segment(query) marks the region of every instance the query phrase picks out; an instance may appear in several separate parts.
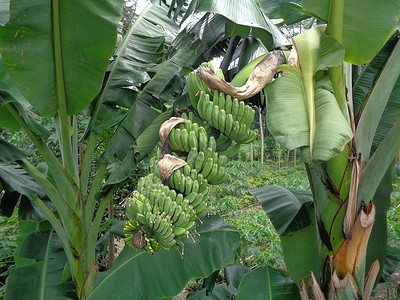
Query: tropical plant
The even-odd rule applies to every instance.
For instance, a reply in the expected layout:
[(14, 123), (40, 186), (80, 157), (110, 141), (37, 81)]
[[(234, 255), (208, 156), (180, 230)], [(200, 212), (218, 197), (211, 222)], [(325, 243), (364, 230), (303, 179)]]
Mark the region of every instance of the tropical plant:
[[(399, 70), (398, 33), (395, 28), (399, 19), (399, 2), (386, 0), (379, 8), (381, 18), (376, 15), (373, 2), (348, 1), (306, 1), (302, 1), (302, 11), (317, 17), (328, 25), (313, 28), (293, 38), (293, 48), (287, 64), (283, 64), (277, 68), (283, 75), (266, 86), (268, 118), (268, 128), (278, 141), (290, 149), (300, 148), (306, 165), (312, 193), (273, 187), (260, 189), (252, 191), (259, 199), (281, 237), (286, 264), (294, 281), (300, 284), (300, 294), (303, 299), (310, 299), (305, 280), (309, 279), (309, 288), (314, 299), (337, 298), (369, 298), (373, 287), (384, 268), (387, 243), (386, 213), (389, 206), (391, 186), (390, 167), (400, 146), (400, 122), (398, 110), (398, 86)], [(243, 88), (235, 88), (239, 83), (227, 84), (218, 79), (212, 72), (200, 70), (200, 76), (211, 90), (215, 89), (239, 98)], [(353, 86), (351, 78), (352, 72), (351, 64), (362, 64), (368, 63)], [(204, 4), (200, 1), (191, 1), (200, 7)], [(271, 59), (271, 68), (276, 67), (276, 62)], [(198, 109), (201, 117), (202, 111), (200, 103)], [(239, 287), (238, 298), (242, 294)]]

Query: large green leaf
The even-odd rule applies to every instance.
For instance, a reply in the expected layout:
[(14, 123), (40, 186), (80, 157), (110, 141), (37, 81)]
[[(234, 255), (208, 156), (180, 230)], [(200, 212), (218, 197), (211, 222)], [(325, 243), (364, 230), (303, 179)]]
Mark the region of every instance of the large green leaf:
[(256, 189), (250, 191), (260, 202), (263, 208), (270, 218), (272, 223), (277, 231), (280, 235), (285, 262), (293, 280), (298, 284), (302, 280), (309, 276), (311, 270), (315, 274), (319, 274), (321, 266), (320, 260), (316, 259), (319, 255), (317, 239), (317, 231), (314, 220), (314, 209), (311, 208), (312, 196), (310, 192), (291, 189), (275, 186), (262, 188)]
[(27, 100), (43, 115), (50, 115), (56, 113), (60, 105), (66, 105), (68, 114), (75, 114), (85, 109), (93, 98), (100, 90), (104, 75), (116, 41), (116, 28), (119, 20), (122, 7), (122, 0), (95, 1), (91, 0), (52, 1), (42, 0), (28, 3), (22, 0), (11, 2), (11, 12), (10, 21), (0, 31), (1, 53), (12, 78)]
[(30, 175), (18, 165), (4, 164), (0, 164), (0, 182), (3, 187), (4, 188), (9, 191), (15, 191), (32, 199), (38, 194), (41, 196), (44, 196), (44, 193), (42, 189), (33, 179)]
[(9, 6), (10, 0), (0, 0), (0, 24), (1, 26), (5, 25), (8, 21), (9, 19)]
[(34, 263), (19, 267), (16, 267), (11, 270), (8, 278), (5, 299), (19, 299), (23, 300), (38, 299), (42, 300), (49, 299), (77, 299), (74, 284), (70, 281), (62, 282), (62, 276), (65, 264), (67, 259), (61, 243), (55, 233), (49, 232), (35, 232), (26, 238), (19, 252), (20, 256), (34, 260)]
[(391, 168), (389, 168), (380, 183), (376, 191), (372, 200), (375, 205), (376, 209), (376, 213), (375, 220), (369, 240), (368, 244), (366, 262), (366, 267), (365, 271), (367, 275), (367, 273), (375, 260), (378, 259), (380, 264), (379, 274), (376, 279), (376, 282), (379, 282), (385, 264), (387, 252), (387, 212), (390, 207), (390, 197), (392, 190), (392, 185)]
[(29, 154), (23, 150), (22, 150), (15, 146), (0, 138), (0, 151), (1, 155), (0, 158), (0, 163), (11, 162), (18, 160), (20, 160), (28, 156)]
[(247, 300), (249, 299), (258, 300), (277, 299), (282, 300), (289, 299), (291, 300), (300, 299), (299, 291), (295, 283), (287, 276), (283, 275), (281, 271), (268, 267), (258, 267), (258, 268), (244, 275), (239, 287), (236, 299), (239, 300)]
[(219, 300), (232, 299), (232, 297), (234, 297), (236, 293), (236, 289), (231, 286), (227, 286), (226, 284), (219, 284), (217, 285), (216, 285), (212, 293), (211, 294), (207, 294), (207, 290), (205, 289), (200, 290), (190, 294), (189, 295), (187, 299), (194, 300)]
[[(306, 160), (315, 162), (328, 160), (340, 152), (353, 135), (349, 125), (341, 112), (339, 107), (333, 94), (322, 85), (315, 90), (312, 90), (312, 100), (308, 104), (305, 89), (299, 69), (286, 65), (282, 65), (277, 68), (284, 72), (283, 77), (278, 78), (273, 82), (266, 86), (267, 98), (267, 119), (268, 127), (275, 138), (289, 149), (293, 149), (299, 147), (308, 147), (304, 153)], [(309, 111), (315, 111), (314, 116), (311, 118), (308, 113), (308, 105), (314, 105)], [(313, 127), (316, 132), (312, 134)], [(312, 154), (310, 149), (312, 146)]]
[[(141, 93), (142, 85), (151, 80), (149, 69), (163, 62), (165, 49), (165, 40), (177, 34), (178, 26), (167, 16), (168, 6), (150, 3), (141, 14), (132, 26), (117, 49), (114, 55), (114, 59), (111, 63), (110, 68), (110, 72), (103, 89), (92, 112), (92, 119), (89, 127), (93, 126), (93, 130), (100, 132), (120, 122), (126, 115), (128, 110), (136, 103), (138, 96)], [(167, 84), (172, 77), (171, 75), (163, 84)], [(154, 82), (160, 82), (159, 79)]]
[[(346, 50), (346, 55), (345, 60), (354, 64), (364, 64), (374, 57), (384, 45), (397, 24), (400, 13), (400, 3), (397, 1), (387, 0), (379, 1), (379, 6), (375, 0), (344, 0), (343, 27), (343, 44)], [(303, 0), (302, 3), (303, 8), (327, 22), (329, 21), (330, 4), (331, 0)]]
[(382, 274), (386, 282), (391, 282), (391, 276), (397, 269), (400, 265), (400, 249), (396, 247), (388, 247), (387, 250), (387, 255), (385, 263), (383, 267), (383, 274)]
[(179, 293), (190, 279), (206, 277), (215, 271), (234, 264), (240, 243), (239, 233), (230, 225), (224, 222), (217, 216), (210, 216), (202, 219), (204, 223), (197, 228), (198, 236), (184, 239), (184, 253), (182, 257), (177, 251), (159, 251), (152, 255), (145, 252), (138, 252), (129, 247), (125, 247), (112, 268), (106, 272), (105, 277), (88, 298), (90, 300), (94, 299), (98, 300), (105, 299), (109, 300), (116, 299), (161, 299), (167, 297), (172, 297)]
[(294, 4), (299, 5), (301, 2), (301, 0), (260, 0), (259, 2), (261, 7), (267, 16), (272, 19), (280, 19), (280, 18), (284, 19), (285, 24), (290, 25), (309, 17), (309, 16), (299, 11), (294, 9)]
[(287, 229), (294, 230), (290, 226), (295, 218), (297, 217), (299, 223), (301, 223), (300, 227), (306, 227), (310, 225), (311, 221), (306, 210), (300, 214), (299, 213), (304, 203), (312, 202), (312, 196), (310, 192), (284, 188), (279, 186), (273, 186), (269, 187), (266, 187), (250, 190), (250, 193), (258, 199), (263, 208), (267, 213), (278, 234), (280, 235), (291, 232)]
[[(257, 4), (251, 0), (239, 0), (235, 1), (223, 0), (198, 0), (196, 8), (196, 12), (211, 12), (220, 14), (237, 24), (254, 28), (253, 33), (262, 39), (264, 39), (266, 34), (271, 34), (273, 38), (273, 44), (267, 42), (265, 45), (269, 49), (272, 45), (276, 47), (289, 44), (288, 42), (281, 32), (272, 23), (263, 13)], [(263, 35), (255, 29), (262, 29)]]
[[(370, 157), (372, 144), (378, 127), (386, 106), (391, 97), (392, 92), (400, 75), (400, 43), (397, 42), (375, 82), (367, 97), (364, 102), (361, 117), (358, 123), (356, 134), (357, 150), (362, 153), (361, 160), (363, 168)], [(382, 125), (380, 132), (380, 140), (382, 140), (385, 134), (391, 127), (396, 119), (400, 112), (400, 107), (390, 107), (393, 109), (391, 118), (387, 113), (385, 117), (390, 119), (384, 120), (386, 125)], [(395, 101), (399, 103), (397, 99)]]
[(400, 147), (400, 116), (398, 116), (397, 120), (384, 139), (372, 156), (362, 171), (361, 176), (359, 188), (362, 192), (358, 194), (358, 201), (360, 204), (361, 198), (368, 202), (372, 198), (376, 191), (382, 179), (387, 171), (389, 167), (392, 163)]

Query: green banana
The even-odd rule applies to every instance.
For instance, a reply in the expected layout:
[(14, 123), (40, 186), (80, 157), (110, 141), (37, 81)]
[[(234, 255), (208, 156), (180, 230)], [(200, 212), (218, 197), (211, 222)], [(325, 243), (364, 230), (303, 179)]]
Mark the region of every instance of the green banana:
[(212, 157), (213, 153), (213, 151), (211, 147), (208, 147), (204, 152), (204, 161), (205, 163), (208, 159), (208, 158)]
[(219, 184), (225, 181), (227, 177), (227, 174), (224, 167), (221, 166), (218, 170), (217, 174), (214, 179), (214, 184)]
[(197, 107), (197, 110), (201, 118), (204, 119), (205, 115), (205, 110), (203, 108), (205, 107), (205, 103), (206, 95), (204, 91), (201, 91), (200, 94)]
[(235, 140), (238, 134), (240, 127), (238, 121), (234, 121), (232, 130), (230, 135), (228, 136), (233, 140)]
[(195, 132), (196, 131), (190, 131), (189, 134), (188, 138), (189, 142), (189, 147), (191, 148), (196, 147), (197, 149), (198, 145), (198, 141), (197, 136)]
[(255, 115), (255, 110), (252, 108), (248, 106), (250, 111), (250, 112), (247, 117), (247, 119), (244, 119), (243, 122), (249, 129), (254, 119)]
[(199, 144), (198, 142), (199, 146), (199, 151), (203, 151), (203, 152), (207, 149), (208, 143), (208, 139), (205, 133), (201, 132), (199, 135)]
[(190, 167), (190, 168), (194, 169), (195, 165), (195, 160), (198, 154), (197, 148), (196, 147), (192, 147), (189, 153), (188, 154), (187, 158), (187, 162)]
[(201, 171), (204, 163), (204, 152), (202, 151), (200, 151), (197, 156), (195, 162), (195, 169), (199, 172)]
[(246, 125), (245, 124), (241, 124), (238, 134), (235, 139), (238, 143), (242, 143), (242, 141), (246, 136), (248, 133), (248, 129)]
[(232, 107), (233, 103), (232, 100), (231, 95), (225, 95), (225, 104), (224, 108), (226, 112), (226, 114), (231, 114), (232, 112)]
[(206, 177), (207, 181), (211, 184), (213, 184), (214, 179), (217, 174), (219, 167), (217, 163), (213, 163), (212, 169), (208, 176)]
[(239, 122), (242, 118), (245, 110), (245, 105), (244, 101), (240, 101), (239, 104), (239, 109), (237, 115), (236, 120), (240, 123), (238, 124), (242, 124)]
[(212, 118), (210, 124), (212, 126), (217, 129), (219, 129), (218, 116), (219, 118), (219, 106), (214, 106), (213, 109), (212, 114)]
[(190, 193), (192, 190), (193, 182), (194, 182), (191, 177), (187, 176), (185, 176), (186, 178), (186, 185), (185, 189), (186, 193)]
[(216, 73), (216, 77), (220, 79), (225, 80), (225, 79), (222, 69), (218, 68), (220, 69), (217, 69)]
[(197, 123), (193, 123), (192, 127), (192, 131), (194, 131), (196, 139), (198, 139), (199, 129), (199, 125)]
[(236, 119), (237, 121), (239, 110), (239, 105), (240, 107), (239, 100), (236, 98), (234, 98), (232, 102), (232, 110), (231, 114), (232, 114), (234, 122)]
[(188, 164), (186, 165), (184, 165), (186, 166), (179, 168), (183, 170), (183, 174), (186, 176), (190, 176), (191, 168)]
[(208, 100), (206, 109), (205, 113), (205, 117), (204, 119), (209, 123), (210, 123), (211, 126), (212, 124), (212, 117), (213, 109), (214, 107), (213, 102), (209, 101)]
[(220, 109), (225, 109), (225, 102), (226, 104), (225, 94), (221, 92), (220, 94), (219, 92), (219, 105)]
[(199, 181), (196, 179), (194, 179), (193, 182), (192, 191), (190, 192), (194, 193), (198, 192), (199, 188)]
[(213, 152), (215, 152), (217, 147), (216, 141), (214, 137), (215, 136), (210, 136), (209, 140), (208, 141), (208, 146), (211, 147)]
[(204, 167), (202, 171), (202, 174), (206, 179), (207, 177), (210, 173), (212, 169), (213, 165), (214, 162), (212, 157), (209, 157), (206, 162), (205, 161)]
[(218, 127), (219, 131), (222, 131), (220, 132), (225, 133), (226, 116), (226, 113), (224, 109), (220, 109), (219, 111), (218, 120), (218, 125), (219, 123)]
[(189, 140), (189, 134), (186, 128), (185, 128), (181, 130), (181, 140), (183, 148), (182, 147), (181, 151), (189, 152), (190, 151)]
[(178, 151), (182, 151), (183, 149), (182, 139), (181, 134), (181, 129), (179, 128), (177, 128), (172, 130), (175, 130), (175, 133), (177, 146), (174, 150)]
[(213, 96), (213, 102), (214, 106), (219, 105), (219, 94), (218, 90), (215, 90)]
[(218, 165), (223, 166), (225, 166), (226, 165), (228, 161), (228, 157), (225, 155), (219, 155)]

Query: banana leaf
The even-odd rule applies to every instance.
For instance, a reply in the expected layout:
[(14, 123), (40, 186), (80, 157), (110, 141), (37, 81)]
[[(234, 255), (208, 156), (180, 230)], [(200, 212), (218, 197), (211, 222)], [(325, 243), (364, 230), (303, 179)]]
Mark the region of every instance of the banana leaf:
[(9, 4), (10, 0), (1, 0), (0, 3), (0, 25), (2, 26), (6, 24), (8, 22), (9, 18)]
[(319, 253), (317, 239), (317, 229), (314, 220), (314, 210), (311, 206), (312, 201), (312, 196), (310, 192), (291, 189), (287, 189), (277, 186), (272, 186), (251, 190), (252, 195), (256, 197), (271, 220), (271, 221), (281, 238), (282, 248), (286, 265), (294, 282), (298, 284), (302, 280), (309, 276), (311, 271), (318, 275), (321, 269), (321, 262), (315, 257), (319, 257)]
[(29, 235), (24, 241), (19, 251), (19, 256), (33, 260), (33, 263), (13, 268), (10, 272), (5, 293), (5, 300), (10, 299), (19, 299), (23, 300), (34, 299), (77, 299), (76, 296), (75, 286), (71, 280), (63, 281), (63, 272), (67, 259), (61, 243), (56, 234), (51, 231), (43, 232), (36, 231)]
[(192, 300), (221, 300), (230, 299), (236, 295), (236, 289), (231, 286), (227, 286), (226, 284), (220, 284), (216, 285), (212, 293), (208, 295), (206, 289), (202, 289), (194, 293), (188, 294), (190, 295), (186, 298)]
[(105, 273), (103, 279), (88, 298), (88, 300), (115, 299), (160, 299), (177, 295), (190, 279), (208, 276), (215, 271), (234, 264), (240, 247), (240, 239), (238, 231), (229, 224), (225, 223), (218, 216), (212, 215), (202, 219), (203, 223), (197, 229), (199, 236), (190, 237), (183, 240), (184, 244), (183, 255), (176, 251), (159, 251), (152, 255), (145, 252), (138, 252), (127, 246), (123, 250), (112, 268)]
[(299, 5), (301, 2), (301, 0), (260, 0), (259, 3), (264, 12), (269, 18), (274, 19), (280, 19), (280, 18), (284, 19), (284, 24), (291, 25), (309, 17), (309, 16), (295, 9), (294, 10), (295, 5)]
[(244, 275), (239, 286), (236, 299), (239, 300), (245, 300), (249, 299), (258, 300), (277, 299), (282, 300), (289, 299), (293, 300), (300, 299), (299, 291), (295, 283), (289, 277), (284, 275), (281, 271), (268, 267), (262, 266), (264, 267), (259, 267), (252, 271)]
[(59, 2), (59, 7), (50, 1), (44, 0), (36, 1), (27, 6), (25, 1), (11, 1), (10, 8), (10, 21), (0, 31), (1, 54), (12, 78), (25, 97), (41, 115), (46, 116), (56, 113), (59, 107), (66, 106), (67, 113), (71, 115), (80, 112), (86, 108), (101, 88), (104, 75), (116, 41), (116, 30), (122, 7), (122, 0), (90, 1), (76, 0)]
[(0, 163), (12, 162), (18, 160), (25, 158), (29, 155), (26, 151), (20, 149), (12, 144), (9, 143), (1, 138), (0, 139), (0, 152), (1, 154), (0, 159)]
[[(354, 64), (364, 64), (372, 59), (380, 50), (384, 45), (396, 26), (399, 19), (400, 11), (400, 5), (398, 1), (386, 0), (380, 1), (378, 6), (375, 0), (344, 0), (343, 25), (343, 44), (346, 50), (346, 55), (345, 60)], [(329, 22), (330, 0), (303, 0), (302, 5), (304, 9), (326, 22)]]

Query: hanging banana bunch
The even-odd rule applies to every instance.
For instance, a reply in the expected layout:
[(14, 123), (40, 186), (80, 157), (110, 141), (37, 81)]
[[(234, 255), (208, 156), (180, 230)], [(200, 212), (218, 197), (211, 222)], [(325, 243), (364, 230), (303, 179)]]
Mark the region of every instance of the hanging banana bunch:
[[(162, 151), (158, 153), (159, 160), (154, 156), (150, 161), (150, 174), (140, 179), (136, 190), (126, 199), (126, 214), (129, 219), (126, 223), (124, 229), (126, 233), (125, 242), (133, 248), (144, 250), (152, 254), (161, 249), (169, 250), (178, 248), (183, 246), (182, 239), (195, 232), (196, 223), (208, 213), (207, 206), (209, 184), (215, 185), (225, 182), (227, 178), (227, 173), (225, 169), (228, 159), (237, 153), (240, 144), (253, 142), (258, 132), (250, 129), (255, 113), (253, 108), (239, 100), (216, 90), (212, 92), (196, 72), (192, 72), (187, 79), (189, 96), (201, 119), (197, 118), (192, 111), (187, 115), (182, 113), (182, 118), (173, 117), (162, 124), (159, 134), (162, 145)], [(223, 79), (222, 70), (217, 70), (217, 77)], [(212, 133), (218, 132), (216, 139)], [(237, 143), (231, 148), (232, 141)]]

